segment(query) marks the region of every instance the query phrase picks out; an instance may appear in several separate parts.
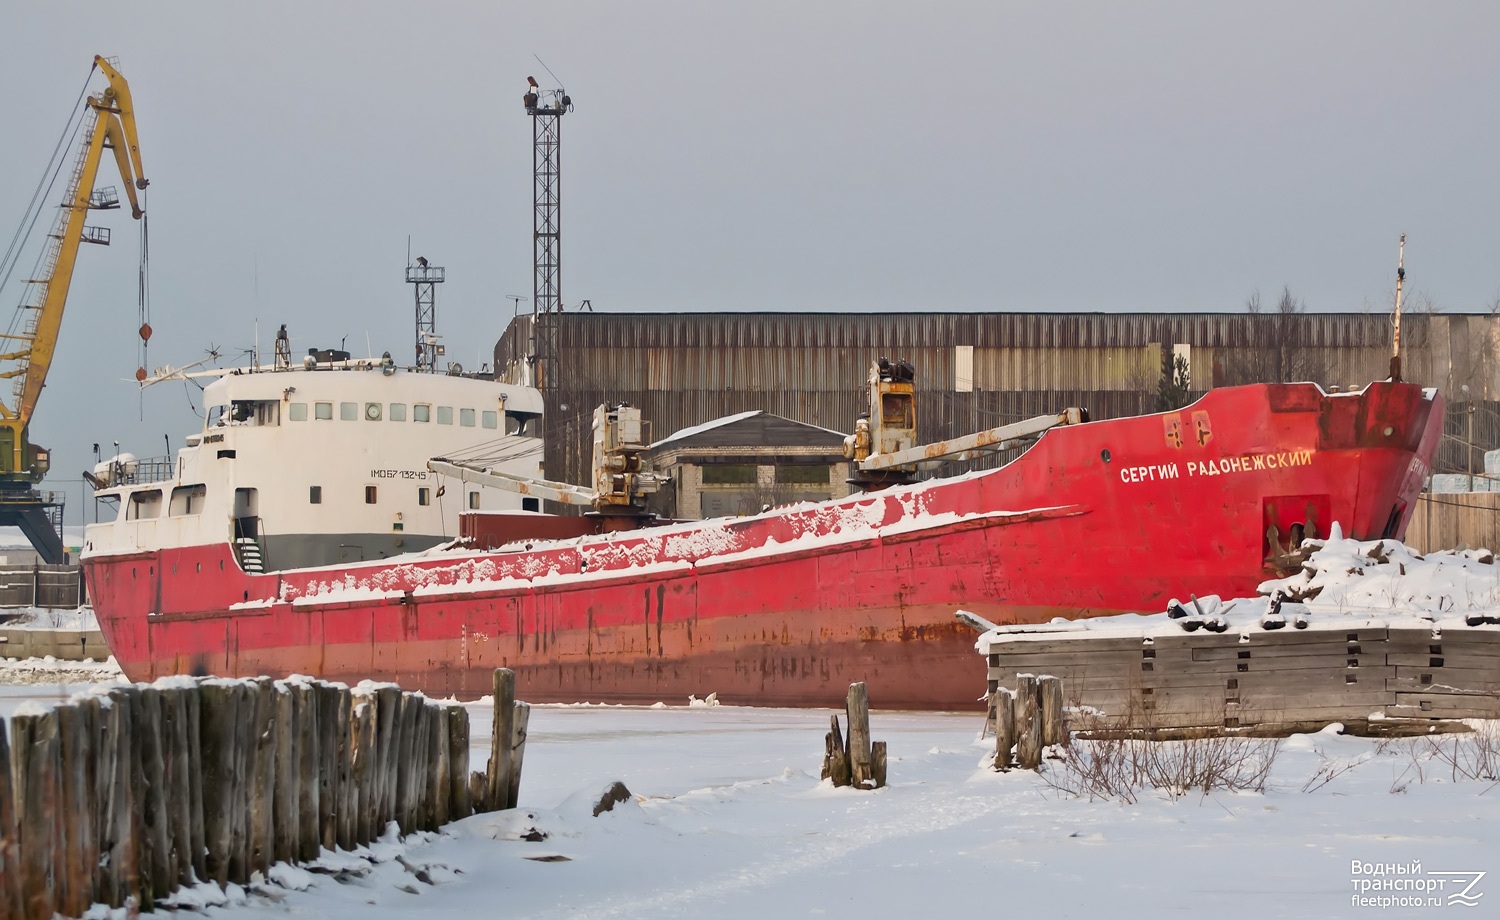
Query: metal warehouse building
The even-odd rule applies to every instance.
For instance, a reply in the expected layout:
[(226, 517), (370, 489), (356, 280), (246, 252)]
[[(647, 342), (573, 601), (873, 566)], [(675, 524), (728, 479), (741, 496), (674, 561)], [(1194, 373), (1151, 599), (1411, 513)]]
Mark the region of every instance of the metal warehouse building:
[[(1153, 412), (1164, 360), (1182, 354), (1190, 366), (1192, 392), (1248, 382), (1310, 380), (1329, 386), (1357, 386), (1387, 376), (1392, 326), (1386, 314), (1177, 313), (1087, 314), (1003, 313), (620, 313), (578, 313), (516, 317), (496, 345), (494, 367), (501, 380), (540, 387), (546, 398), (547, 476), (584, 483), (589, 459), (589, 424), (596, 404), (624, 402), (642, 408), (656, 438), (724, 416), (756, 410), (846, 433), (865, 406), (867, 369), (878, 356), (909, 360), (917, 371), (919, 439), (930, 442), (1073, 406), (1086, 407), (1095, 419)], [(1436, 468), (1463, 471), (1469, 462), (1468, 423), (1479, 449), (1500, 445), (1500, 397), (1495, 345), (1500, 319), (1486, 314), (1414, 314), (1402, 319), (1403, 377), (1442, 389), (1449, 400), (1448, 433)]]

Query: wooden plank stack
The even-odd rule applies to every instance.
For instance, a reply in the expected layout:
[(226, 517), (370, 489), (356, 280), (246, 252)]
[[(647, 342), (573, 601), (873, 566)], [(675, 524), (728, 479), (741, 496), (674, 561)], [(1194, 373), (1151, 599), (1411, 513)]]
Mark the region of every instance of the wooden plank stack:
[[(312, 861), (325, 848), (352, 849), (380, 837), (393, 821), (402, 833), (433, 829), (471, 814), (468, 715), (459, 704), (439, 703), (392, 685), (347, 686), (300, 678), (235, 680), (174, 678), (147, 685), (114, 686), (51, 709), (25, 707), (13, 717), (9, 734), (0, 719), (0, 920), (82, 915), (93, 903), (149, 909), (180, 886), (202, 881), (246, 884), (277, 861)], [(512, 769), (496, 780), (513, 806), (521, 762), (513, 729), (504, 743)], [(525, 704), (511, 702), (508, 712), (524, 738)]]
[(1087, 717), (1081, 727), (1124, 730), (1179, 729), (1253, 729), (1262, 733), (1289, 733), (1341, 722), (1358, 731), (1374, 720), (1405, 718), (1431, 719), (1500, 718), (1500, 630), (1464, 627), (1443, 629), (1359, 624), (1346, 629), (1204, 632), (1095, 637), (1084, 631), (1018, 635), (992, 642), (988, 659), (992, 724), (1001, 732), (1002, 691), (1020, 688), (1020, 674), (1044, 672), (1059, 676), (1066, 686), (1068, 706)]

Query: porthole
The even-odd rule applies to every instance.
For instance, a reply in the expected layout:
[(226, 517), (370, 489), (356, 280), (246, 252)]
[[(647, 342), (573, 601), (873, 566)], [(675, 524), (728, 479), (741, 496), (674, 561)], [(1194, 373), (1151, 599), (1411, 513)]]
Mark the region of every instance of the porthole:
[(1101, 458), (1104, 463), (1110, 463), (1112, 458), (1111, 452), (1107, 449), (1103, 449), (1101, 452)]

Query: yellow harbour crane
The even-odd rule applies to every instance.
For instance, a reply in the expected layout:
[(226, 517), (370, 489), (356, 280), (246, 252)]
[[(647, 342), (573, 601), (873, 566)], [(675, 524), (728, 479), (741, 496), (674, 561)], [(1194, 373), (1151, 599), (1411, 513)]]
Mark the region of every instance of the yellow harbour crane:
[[(26, 290), (11, 328), (0, 335), (0, 377), (13, 379), (13, 398), (0, 401), (0, 525), (19, 526), (47, 564), (63, 563), (65, 555), (61, 537), (61, 498), (56, 494), (35, 489), (50, 467), (49, 451), (30, 442), (28, 431), (56, 351), (64, 309), (81, 243), (109, 245), (109, 229), (84, 224), (89, 211), (119, 209), (119, 195), (113, 188), (94, 188), (104, 149), (112, 149), (135, 220), (145, 216), (136, 192), (146, 190), (130, 88), (111, 60), (96, 55), (93, 65), (109, 82), (101, 92), (86, 99), (81, 128), (81, 142), (67, 178), (66, 192), (34, 277), (25, 279)], [(149, 327), (142, 323), (142, 337), (149, 336)], [(17, 238), (23, 235), (27, 222), (24, 218)]]

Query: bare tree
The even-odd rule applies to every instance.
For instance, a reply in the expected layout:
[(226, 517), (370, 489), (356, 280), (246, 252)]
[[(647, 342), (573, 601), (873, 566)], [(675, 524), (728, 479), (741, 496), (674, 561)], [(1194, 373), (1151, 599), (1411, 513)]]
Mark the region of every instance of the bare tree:
[(1289, 286), (1284, 285), (1273, 314), (1269, 318), (1269, 337), (1271, 382), (1286, 382), (1309, 379), (1313, 374), (1315, 358), (1305, 345), (1307, 324), (1300, 316), (1306, 312), (1305, 303), (1291, 293)]
[(1247, 345), (1224, 361), (1225, 383), (1287, 382), (1317, 379), (1324, 372), (1316, 350), (1307, 344), (1309, 324), (1305, 316), (1306, 306), (1285, 284), (1275, 304), (1267, 310), (1257, 289), (1252, 292), (1245, 304), (1249, 333)]

